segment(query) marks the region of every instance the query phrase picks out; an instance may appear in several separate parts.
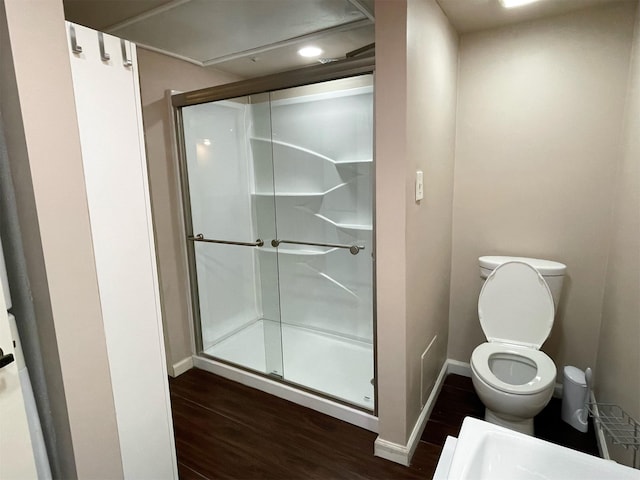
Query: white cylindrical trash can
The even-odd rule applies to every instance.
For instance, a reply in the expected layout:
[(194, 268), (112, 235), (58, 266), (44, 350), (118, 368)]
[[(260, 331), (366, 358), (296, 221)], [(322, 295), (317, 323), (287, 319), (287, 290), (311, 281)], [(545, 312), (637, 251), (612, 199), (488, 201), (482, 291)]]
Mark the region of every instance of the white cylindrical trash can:
[(587, 398), (588, 390), (585, 376), (585, 372), (573, 366), (564, 366), (563, 393), (561, 419), (581, 432), (587, 432), (588, 428), (588, 423)]

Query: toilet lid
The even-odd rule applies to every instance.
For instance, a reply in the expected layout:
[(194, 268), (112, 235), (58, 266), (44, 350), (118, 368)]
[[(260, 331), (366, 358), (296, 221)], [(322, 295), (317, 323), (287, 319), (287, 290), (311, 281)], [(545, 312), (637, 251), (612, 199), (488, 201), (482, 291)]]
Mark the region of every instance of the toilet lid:
[(478, 304), (479, 319), (486, 338), (491, 342), (509, 343), (539, 349), (548, 337), (552, 327), (555, 312), (552, 295), (547, 284), (541, 275), (531, 266), (525, 263), (516, 261), (505, 263), (496, 268), (486, 280), (481, 291)]

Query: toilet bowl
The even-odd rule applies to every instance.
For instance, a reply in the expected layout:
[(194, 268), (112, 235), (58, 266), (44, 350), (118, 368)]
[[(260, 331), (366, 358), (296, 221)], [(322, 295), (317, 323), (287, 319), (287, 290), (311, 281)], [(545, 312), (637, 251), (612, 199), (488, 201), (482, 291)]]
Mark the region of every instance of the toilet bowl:
[[(547, 405), (553, 393), (556, 376), (556, 365), (545, 353), (539, 350), (551, 331), (555, 313), (555, 306), (552, 293), (545, 279), (531, 263), (522, 258), (512, 261), (507, 260), (499, 264), (488, 276), (481, 291), (478, 303), (478, 312), (481, 325), (488, 341), (475, 348), (470, 361), (473, 385), (479, 397), (485, 406), (485, 420), (529, 435), (533, 435), (533, 418)], [(563, 276), (565, 266), (557, 263), (561, 270)]]
[(482, 344), (473, 351), (471, 363), (473, 385), (479, 397), (485, 406), (485, 420), (524, 433), (533, 435), (533, 419), (548, 403), (553, 393), (556, 376), (556, 368), (552, 360), (543, 352), (525, 347), (524, 348), (491, 342)]

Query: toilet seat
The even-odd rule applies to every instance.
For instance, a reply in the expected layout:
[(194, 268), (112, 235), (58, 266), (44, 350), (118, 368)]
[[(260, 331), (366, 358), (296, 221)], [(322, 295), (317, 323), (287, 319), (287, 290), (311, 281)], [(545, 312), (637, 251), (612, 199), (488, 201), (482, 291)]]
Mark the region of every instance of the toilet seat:
[(481, 290), (478, 302), (478, 313), (481, 326), (486, 337), (490, 341), (539, 349), (550, 334), (555, 314), (555, 308), (551, 292), (544, 278), (529, 264), (517, 260), (499, 265), (487, 278)]
[[(556, 374), (556, 368), (553, 360), (543, 352), (535, 349), (496, 342), (489, 342), (479, 345), (473, 352), (471, 358), (471, 366), (477, 376), (487, 384), (496, 389), (504, 392), (519, 395), (531, 395), (547, 389), (555, 382)], [(536, 376), (528, 382), (520, 385), (510, 384), (499, 379), (491, 370), (489, 363), (490, 357), (495, 354), (509, 354), (522, 357), (531, 361), (536, 365)]]

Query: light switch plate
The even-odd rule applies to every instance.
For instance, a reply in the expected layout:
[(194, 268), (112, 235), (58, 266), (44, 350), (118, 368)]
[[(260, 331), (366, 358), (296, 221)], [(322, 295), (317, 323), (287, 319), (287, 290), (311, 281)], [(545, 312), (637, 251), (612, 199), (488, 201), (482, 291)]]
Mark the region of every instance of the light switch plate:
[(416, 173), (415, 194), (415, 200), (416, 202), (421, 200), (424, 198), (423, 185), (423, 172), (419, 170)]

